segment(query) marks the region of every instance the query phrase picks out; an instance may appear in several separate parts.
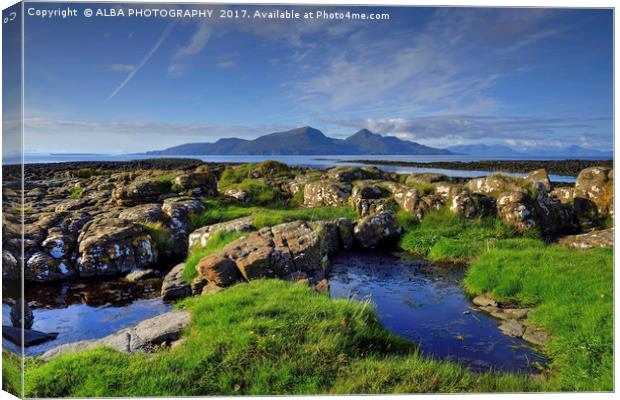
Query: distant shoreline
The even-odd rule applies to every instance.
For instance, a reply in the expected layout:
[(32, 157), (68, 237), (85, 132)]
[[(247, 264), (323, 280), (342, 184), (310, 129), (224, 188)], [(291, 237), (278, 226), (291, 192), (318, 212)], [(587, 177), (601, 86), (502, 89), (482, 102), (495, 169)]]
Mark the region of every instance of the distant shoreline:
[(487, 171), (511, 173), (526, 173), (538, 169), (544, 168), (551, 174), (576, 177), (580, 171), (586, 168), (594, 166), (603, 166), (613, 168), (613, 159), (605, 160), (584, 160), (580, 159), (570, 160), (495, 160), (473, 161), (438, 161), (424, 162), (360, 159), (356, 160), (328, 159), (343, 163), (366, 164), (380, 166), (395, 166), (425, 168), (436, 168), (456, 170)]

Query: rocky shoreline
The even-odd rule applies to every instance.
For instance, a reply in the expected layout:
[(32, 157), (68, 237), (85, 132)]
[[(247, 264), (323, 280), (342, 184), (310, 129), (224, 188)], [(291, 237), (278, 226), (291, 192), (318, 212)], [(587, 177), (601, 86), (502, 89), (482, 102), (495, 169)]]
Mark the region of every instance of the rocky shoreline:
[[(166, 301), (174, 301), (187, 296), (217, 292), (235, 284), (265, 278), (278, 278), (310, 285), (319, 291), (329, 291), (330, 256), (340, 251), (395, 246), (404, 228), (403, 215), (414, 223), (430, 213), (443, 207), (465, 218), (497, 218), (521, 234), (536, 230), (549, 239), (574, 249), (613, 246), (613, 232), (604, 225), (613, 217), (613, 170), (602, 166), (590, 167), (580, 171), (574, 188), (552, 184), (544, 168), (530, 172), (522, 179), (499, 174), (466, 180), (430, 173), (402, 175), (383, 171), (375, 167), (338, 167), (327, 170), (296, 169), (274, 161), (241, 165), (209, 164), (194, 160), (168, 160), (145, 160), (134, 163), (78, 163), (70, 167), (53, 164), (27, 167), (23, 209), (14, 208), (21, 189), (17, 183), (4, 182), (5, 209), (3, 225), (3, 276), (5, 281), (18, 280), (21, 233), (20, 210), (25, 217), (24, 248), (25, 281), (30, 283), (47, 284), (63, 281), (121, 278), (132, 281), (165, 275), (160, 296)], [(253, 215), (226, 219), (214, 224), (199, 224), (200, 218), (214, 203), (252, 208), (257, 201), (264, 202), (265, 193), (274, 196), (273, 210), (286, 209), (305, 210), (306, 219), (288, 220), (264, 227), (257, 226)], [(505, 320), (506, 333), (541, 345), (545, 340), (545, 334), (523, 324), (524, 313), (495, 304), (479, 305), (484, 310)], [(194, 278), (190, 283), (185, 276), (187, 265), (179, 262), (196, 249), (206, 245), (211, 237), (223, 232), (242, 236), (218, 250), (202, 257), (195, 266)], [(352, 209), (357, 217), (314, 219), (313, 209)]]
[(539, 169), (544, 169), (550, 174), (575, 177), (584, 169), (596, 166), (601, 166), (609, 168), (613, 168), (613, 160), (492, 160), (470, 161), (466, 162), (462, 161), (445, 161), (423, 162), (357, 159), (359, 160), (336, 160), (342, 163), (350, 163), (365, 164), (379, 166), (400, 166), (405, 167), (428, 168), (479, 171), (487, 171), (509, 173), (525, 173)]

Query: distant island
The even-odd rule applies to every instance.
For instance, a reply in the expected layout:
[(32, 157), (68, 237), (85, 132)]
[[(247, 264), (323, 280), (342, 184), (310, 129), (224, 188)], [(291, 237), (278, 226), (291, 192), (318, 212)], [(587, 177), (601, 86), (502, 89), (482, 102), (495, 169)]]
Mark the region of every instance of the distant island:
[(455, 154), (448, 150), (430, 147), (415, 142), (402, 140), (396, 137), (379, 135), (364, 128), (346, 139), (330, 138), (317, 129), (307, 126), (291, 130), (268, 134), (252, 140), (233, 138), (221, 139), (213, 143), (188, 143), (162, 150), (146, 152), (150, 155), (448, 155)]
[(563, 148), (546, 148), (522, 150), (503, 145), (472, 144), (468, 145), (457, 145), (441, 149), (424, 145), (411, 141), (403, 140), (393, 136), (386, 136), (363, 129), (345, 139), (330, 138), (319, 130), (308, 126), (267, 134), (251, 140), (236, 138), (225, 138), (212, 142), (187, 143), (161, 150), (149, 151), (143, 154), (156, 156), (169, 155), (179, 156), (202, 155), (220, 156), (237, 155), (351, 155), (461, 155), (478, 156), (486, 158), (493, 157), (544, 157), (578, 159), (582, 158), (605, 159), (613, 159), (613, 152), (603, 152), (574, 145)]

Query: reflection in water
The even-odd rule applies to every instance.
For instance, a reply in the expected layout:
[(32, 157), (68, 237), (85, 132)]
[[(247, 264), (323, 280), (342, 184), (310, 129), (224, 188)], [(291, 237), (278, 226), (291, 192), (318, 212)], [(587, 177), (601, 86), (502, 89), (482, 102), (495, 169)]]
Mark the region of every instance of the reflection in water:
[[(33, 329), (44, 332), (59, 332), (58, 339), (43, 344), (26, 348), (26, 355), (40, 354), (61, 344), (80, 340), (100, 338), (113, 333), (120, 329), (133, 326), (142, 321), (170, 310), (171, 306), (163, 303), (160, 298), (161, 279), (151, 279), (140, 282), (130, 283), (123, 281), (111, 281), (80, 283), (68, 283), (54, 286), (28, 284), (25, 296), (34, 313), (34, 322)], [(11, 286), (3, 287), (5, 300), (2, 306), (3, 324), (10, 325)], [(3, 338), (3, 345), (15, 351), (19, 349)]]
[(544, 364), (544, 360), (531, 349), (523, 340), (505, 336), (498, 328), (498, 321), (483, 313), (470, 309), (471, 305), (460, 284), (463, 274), (463, 269), (455, 266), (438, 266), (421, 260), (409, 259), (387, 254), (343, 254), (333, 260), (330, 278), (330, 296), (338, 298), (370, 299), (374, 303), (381, 322), (391, 331), (419, 343), (422, 352), (440, 359), (455, 360), (476, 371), (494, 370), (528, 372), (537, 372), (536, 365)]

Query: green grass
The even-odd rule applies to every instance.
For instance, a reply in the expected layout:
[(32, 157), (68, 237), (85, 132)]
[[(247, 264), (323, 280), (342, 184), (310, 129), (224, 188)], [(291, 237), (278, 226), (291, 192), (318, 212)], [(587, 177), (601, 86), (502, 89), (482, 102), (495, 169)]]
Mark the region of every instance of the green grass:
[(516, 239), (498, 242), (494, 248), (484, 254), (469, 268), (465, 281), (466, 289), (473, 294), (488, 293), (499, 300), (535, 307), (530, 320), (552, 334), (552, 340), (545, 349), (552, 359), (551, 365), (554, 374), (548, 384), (550, 390), (613, 390), (613, 249), (595, 249), (584, 251), (575, 251), (556, 245), (546, 245), (539, 241), (530, 239)]
[(183, 271), (183, 277), (187, 283), (191, 283), (197, 274), (195, 267), (201, 259), (220, 250), (229, 243), (247, 234), (243, 232), (235, 232), (215, 231), (209, 238), (205, 246), (199, 246), (191, 249), (185, 261), (185, 267)]
[(282, 192), (277, 188), (271, 186), (262, 180), (258, 179), (245, 179), (237, 185), (230, 186), (232, 187), (246, 191), (248, 194), (251, 202), (256, 205), (267, 205), (281, 202), (283, 198)]
[(76, 186), (77, 187), (72, 188), (70, 192), (70, 195), (72, 199), (77, 199), (81, 196), (84, 191), (84, 188)]
[(178, 172), (173, 172), (167, 173), (161, 175), (157, 177), (157, 179), (160, 185), (160, 189), (161, 193), (169, 193), (173, 192), (177, 193), (181, 191), (181, 189), (175, 186), (172, 182), (176, 177), (181, 174)]
[[(406, 220), (404, 214), (400, 213), (396, 216), (403, 214), (399, 219), (403, 221), (406, 233), (402, 237), (400, 245), (405, 250), (435, 261), (471, 261), (478, 255), (492, 247), (499, 240), (518, 236), (516, 232), (496, 218), (489, 218), (467, 219), (451, 212), (446, 206), (442, 209), (429, 213), (417, 224)], [(532, 236), (537, 234), (532, 232)]]
[(419, 182), (413, 182), (411, 181), (407, 183), (407, 187), (408, 186), (415, 189), (419, 193), (423, 196), (428, 195), (435, 193), (436, 187), (434, 184)]
[(170, 230), (160, 222), (154, 223), (148, 222), (142, 224), (147, 232), (156, 243), (158, 251), (160, 256), (165, 254), (170, 251), (173, 245)]
[(280, 206), (276, 207), (261, 207), (245, 205), (231, 204), (227, 204), (214, 200), (205, 200), (206, 211), (193, 217), (190, 223), (192, 229), (196, 229), (200, 227), (247, 216), (253, 216), (253, 225), (257, 228), (276, 225), (282, 223), (295, 220), (305, 220), (305, 221), (334, 219), (341, 217), (346, 217), (352, 219), (357, 219), (357, 215), (351, 206), (333, 207), (301, 208), (288, 208)]
[(432, 361), (424, 358), (417, 352), (414, 344), (389, 333), (383, 328), (368, 304), (337, 300), (316, 293), (306, 286), (275, 280), (261, 280), (237, 286), (219, 293), (187, 299), (180, 305), (192, 313), (192, 326), (184, 332), (187, 342), (182, 346), (150, 355), (128, 355), (101, 348), (59, 357), (47, 363), (28, 369), (26, 373), (26, 395), (32, 397), (96, 397), (242, 395), (314, 394), (329, 393), (389, 393), (393, 391), (425, 392), (432, 391), (490, 391), (535, 390), (539, 388), (534, 377), (513, 375), (475, 374), (454, 363)]
[(225, 169), (222, 174), (219, 181), (219, 188), (228, 188), (236, 184), (238, 184), (249, 177), (250, 171), (256, 167), (256, 163), (241, 164), (243, 165), (232, 166)]
[(21, 397), (22, 379), (22, 370), (20, 356), (10, 351), (3, 349), (2, 352), (2, 390), (6, 391), (18, 397)]

